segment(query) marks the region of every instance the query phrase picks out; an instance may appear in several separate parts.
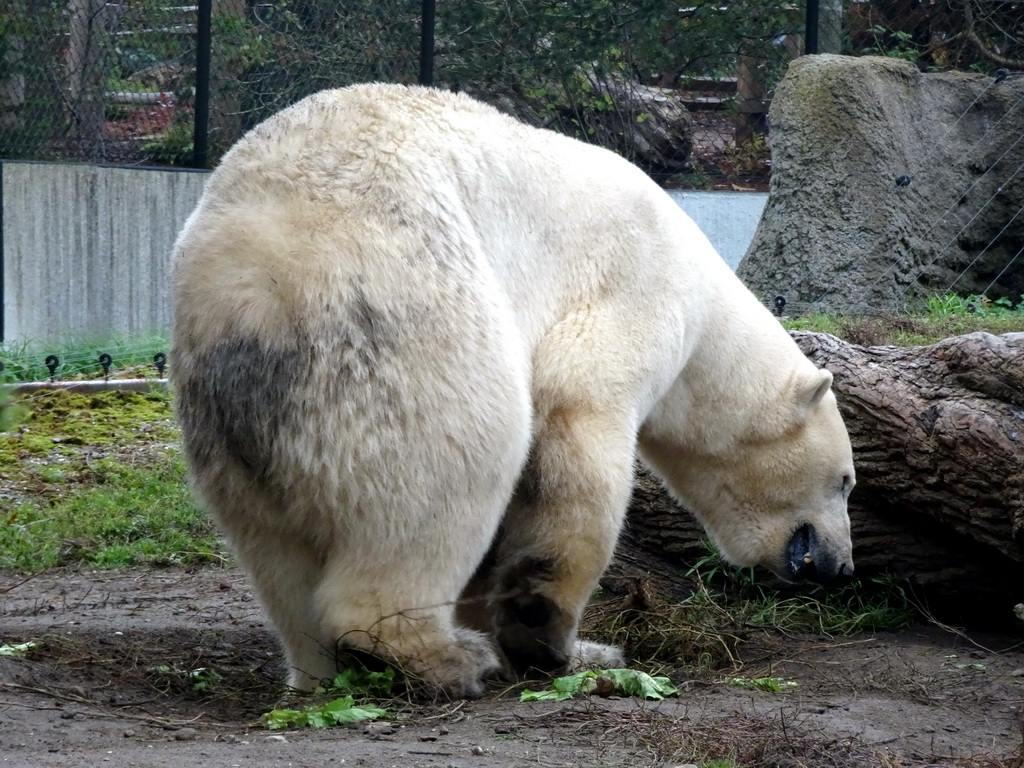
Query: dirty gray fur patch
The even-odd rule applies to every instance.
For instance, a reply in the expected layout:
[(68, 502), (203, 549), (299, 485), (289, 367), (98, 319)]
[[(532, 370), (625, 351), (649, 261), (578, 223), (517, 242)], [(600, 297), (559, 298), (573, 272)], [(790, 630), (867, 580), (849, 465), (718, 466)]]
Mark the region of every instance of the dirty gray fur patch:
[(213, 465), (226, 455), (238, 460), (256, 477), (267, 478), (275, 450), (275, 444), (281, 431), (298, 429), (297, 387), (306, 376), (310, 367), (310, 353), (297, 348), (277, 349), (255, 339), (238, 338), (217, 343), (190, 353), (192, 364), (186, 375), (177, 380), (177, 409), (182, 428), (186, 452), (197, 470)]
[(357, 286), (345, 303), (341, 322), (316, 326), (308, 317), (286, 345), (272, 345), (251, 336), (229, 338), (207, 345), (195, 345), (187, 351), (188, 368), (176, 376), (177, 408), (182, 427), (186, 451), (196, 472), (215, 466), (227, 456), (237, 461), (255, 478), (268, 481), (281, 434), (303, 432), (322, 409), (346, 398), (346, 388), (366, 383), (386, 398), (389, 390), (385, 383), (374, 380), (380, 369), (381, 357), (395, 344), (395, 320), (374, 308)]
[[(350, 330), (358, 332), (359, 339), (372, 353), (379, 353), (388, 342), (392, 332), (388, 319), (385, 314), (376, 310), (370, 303), (362, 291), (356, 290), (348, 306), (348, 316), (352, 326)], [(349, 342), (354, 346), (358, 341), (351, 332)]]
[(543, 587), (554, 578), (555, 561), (547, 558), (522, 557), (502, 574), (496, 590), (497, 604), (494, 616), (496, 637), (509, 664), (518, 674), (529, 674), (532, 669), (547, 674), (559, 673), (567, 667), (569, 658), (564, 647), (573, 623), (572, 619), (553, 600), (542, 593)]
[(346, 309), (343, 322), (318, 329), (316, 335), (324, 340), (324, 353), (336, 355), (337, 365), (336, 369), (340, 383), (366, 382), (378, 372), (382, 357), (397, 344), (400, 336), (400, 325), (396, 319), (374, 307), (361, 290), (357, 286), (346, 303)]

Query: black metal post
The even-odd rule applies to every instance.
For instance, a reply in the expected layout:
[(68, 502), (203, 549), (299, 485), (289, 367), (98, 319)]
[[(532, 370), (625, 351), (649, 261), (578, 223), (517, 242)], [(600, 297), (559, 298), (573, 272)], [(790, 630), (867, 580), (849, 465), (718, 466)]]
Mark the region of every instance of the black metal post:
[(0, 160), (0, 343), (4, 342), (4, 317), (5, 307), (4, 284), (4, 260), (5, 256), (3, 231), (3, 174), (4, 164)]
[(817, 54), (819, 49), (819, 42), (818, 38), (820, 10), (820, 0), (807, 0), (806, 5), (805, 30), (805, 42), (804, 51), (805, 55)]
[(206, 168), (208, 160), (208, 143), (210, 100), (211, 55), (212, 51), (212, 0), (198, 0), (197, 33), (193, 146), (193, 156), (192, 167), (197, 168)]
[(422, 0), (421, 42), (420, 51), (420, 61), (419, 84), (428, 86), (433, 85), (434, 79), (433, 70), (434, 66), (435, 18), (436, 4), (435, 0)]

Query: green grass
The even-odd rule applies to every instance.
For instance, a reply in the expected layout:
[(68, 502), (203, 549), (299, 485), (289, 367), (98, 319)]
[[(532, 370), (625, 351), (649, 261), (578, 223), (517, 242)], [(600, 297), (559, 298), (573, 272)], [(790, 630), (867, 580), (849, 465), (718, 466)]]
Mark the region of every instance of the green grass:
[(184, 465), (177, 448), (179, 436), (171, 415), (171, 404), (167, 393), (106, 392), (88, 395), (56, 391), (30, 395), (0, 406), (0, 484), (0, 567), (34, 571), (50, 567), (80, 564), (109, 568), (141, 564), (223, 563), (228, 555), (210, 520), (198, 510), (186, 486)]
[(945, 295), (929, 298), (915, 314), (885, 314), (865, 316), (843, 316), (831, 314), (813, 314), (792, 318), (784, 318), (782, 322), (786, 330), (806, 330), (831, 334), (851, 343), (867, 346), (893, 345), (898, 346), (913, 346), (933, 344), (948, 337), (981, 331), (998, 335), (1007, 333), (1024, 331), (1024, 300), (1016, 304), (1005, 298), (991, 301), (981, 296), (966, 296)]
[(750, 568), (736, 569), (727, 563), (710, 541), (704, 541), (708, 554), (697, 562), (688, 572), (699, 588), (709, 591), (713, 599), (725, 598), (739, 621), (751, 628), (771, 628), (794, 634), (816, 634), (832, 636), (845, 636), (867, 631), (901, 628), (911, 623), (917, 614), (898, 580), (886, 577), (877, 577), (869, 581), (856, 581), (839, 588), (811, 587), (786, 585), (770, 575)]
[(112, 568), (149, 563), (165, 565), (223, 561), (225, 552), (210, 522), (195, 506), (184, 482), (184, 470), (180, 458), (174, 456), (165, 463), (138, 468), (108, 463), (95, 478), (96, 485), (73, 493), (51, 504), (34, 500), (22, 502), (6, 515), (0, 528), (0, 567), (30, 571), (79, 563)]
[(643, 669), (682, 670), (694, 677), (706, 676), (726, 668), (742, 668), (743, 647), (755, 639), (760, 644), (794, 636), (847, 636), (862, 632), (901, 628), (919, 619), (897, 579), (883, 578), (856, 582), (837, 589), (796, 587), (784, 584), (770, 575), (729, 566), (708, 542), (708, 553), (688, 572), (693, 588), (684, 601), (668, 600), (639, 584), (632, 594), (590, 606), (580, 627), (583, 638), (618, 645)]
[(103, 371), (98, 358), (104, 352), (112, 357), (110, 376), (115, 377), (134, 376), (155, 377), (159, 374), (153, 364), (153, 356), (158, 353), (168, 354), (169, 340), (166, 335), (154, 334), (148, 336), (134, 336), (112, 335), (102, 337), (74, 336), (70, 335), (53, 339), (0, 344), (0, 362), (4, 363), (0, 375), (0, 383), (43, 381), (50, 379), (50, 373), (45, 361), (50, 354), (56, 355), (60, 363), (54, 375), (57, 380), (102, 378)]
[(1024, 313), (993, 316), (977, 315), (919, 316), (900, 315), (853, 317), (819, 314), (793, 318), (783, 318), (783, 326), (788, 330), (805, 330), (831, 334), (851, 343), (866, 346), (892, 345), (897, 346), (914, 346), (929, 345), (950, 337), (980, 331), (997, 335), (1024, 331)]

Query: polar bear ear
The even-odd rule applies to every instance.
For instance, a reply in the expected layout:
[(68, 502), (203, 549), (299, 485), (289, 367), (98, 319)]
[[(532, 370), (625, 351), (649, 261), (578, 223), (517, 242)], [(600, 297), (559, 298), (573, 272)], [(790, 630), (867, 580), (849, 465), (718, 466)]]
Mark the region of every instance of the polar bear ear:
[(799, 411), (805, 418), (830, 390), (833, 380), (832, 373), (824, 369), (818, 369), (816, 374), (808, 377), (797, 385), (796, 396), (796, 403)]

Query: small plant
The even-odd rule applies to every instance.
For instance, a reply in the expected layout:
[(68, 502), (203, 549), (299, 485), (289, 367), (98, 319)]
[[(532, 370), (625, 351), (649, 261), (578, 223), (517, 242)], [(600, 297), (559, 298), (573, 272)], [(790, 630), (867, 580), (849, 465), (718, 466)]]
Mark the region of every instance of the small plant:
[(221, 680), (221, 676), (216, 670), (206, 667), (202, 667), (191, 669), (183, 669), (170, 665), (160, 665), (149, 669), (149, 672), (158, 678), (169, 682), (177, 687), (186, 689), (196, 692), (206, 692), (215, 686), (217, 682)]
[(967, 311), (967, 302), (962, 297), (950, 294), (929, 297), (925, 304), (925, 310), (928, 315), (935, 317), (946, 317), (954, 315), (965, 314)]
[(174, 166), (188, 166), (193, 159), (194, 145), (193, 127), (187, 121), (189, 117), (187, 113), (182, 111), (183, 118), (177, 118), (169, 124), (165, 132), (159, 136), (142, 143), (141, 147), (150, 160)]
[(794, 681), (773, 677), (752, 678), (740, 677), (733, 677), (729, 681), (732, 685), (753, 690), (757, 690), (765, 692), (777, 693), (797, 687), (798, 684)]
[(925, 304), (926, 313), (930, 316), (939, 317), (974, 315), (985, 317), (996, 317), (1017, 314), (1024, 314), (1024, 294), (1017, 303), (1007, 297), (1002, 297), (993, 300), (982, 294), (976, 294), (963, 297), (952, 294), (929, 297)]
[(899, 59), (915, 63), (919, 60), (921, 53), (913, 39), (913, 35), (909, 32), (898, 30), (892, 30), (882, 25), (875, 25), (869, 31), (873, 43), (864, 48), (864, 54), (869, 55), (882, 56)]
[(770, 158), (770, 150), (764, 135), (757, 135), (740, 144), (730, 143), (725, 148), (725, 158), (729, 171), (734, 174), (744, 176), (766, 172)]

